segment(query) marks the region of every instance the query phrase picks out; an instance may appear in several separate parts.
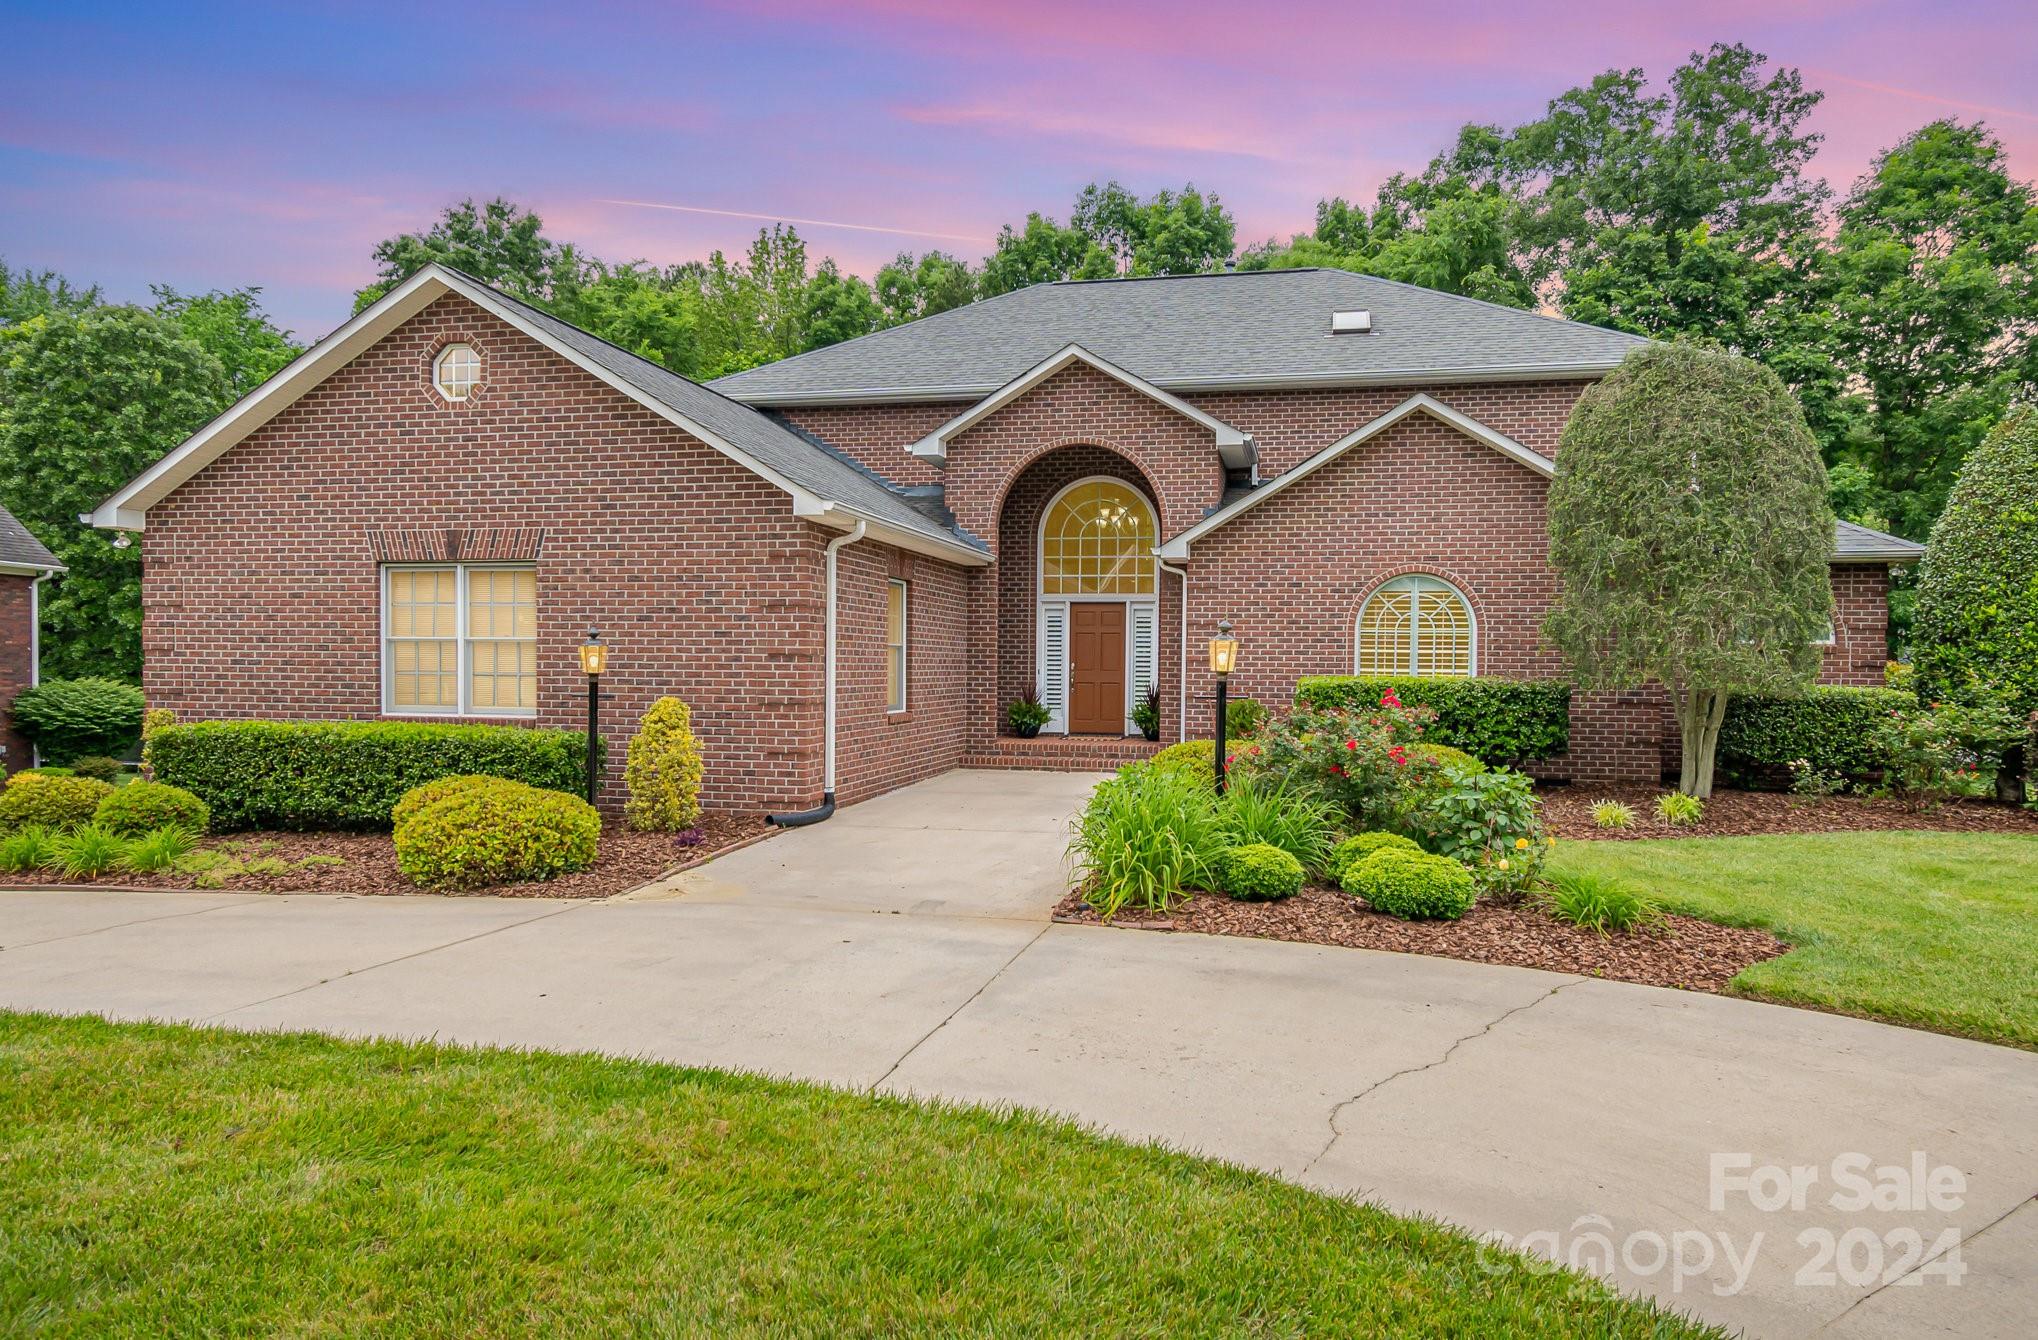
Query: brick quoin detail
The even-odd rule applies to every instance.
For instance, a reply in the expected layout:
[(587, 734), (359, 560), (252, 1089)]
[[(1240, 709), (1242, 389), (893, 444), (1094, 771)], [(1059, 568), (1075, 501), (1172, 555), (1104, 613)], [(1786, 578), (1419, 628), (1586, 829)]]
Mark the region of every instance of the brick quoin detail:
[[(374, 719), (380, 715), (380, 588), (370, 535), (388, 530), (543, 529), (538, 571), (539, 669), (537, 726), (582, 727), (586, 687), (574, 651), (591, 623), (616, 647), (602, 702), (609, 757), (602, 804), (619, 808), (625, 741), (653, 699), (668, 692), (688, 701), (704, 745), (707, 805), (731, 810), (807, 808), (821, 795), (823, 546), (833, 534), (793, 517), (785, 494), (463, 299), (442, 297), (152, 508), (143, 538), (145, 686), (150, 701), (185, 718)], [(950, 767), (960, 747), (936, 710), (873, 730), (858, 679), (882, 699), (883, 567), (910, 563), (925, 594), (915, 622), (928, 628), (911, 674), (938, 683), (960, 653), (937, 632), (964, 587), (960, 571), (867, 541), (844, 549), (842, 793), (852, 797)], [(456, 339), (482, 350), (484, 395), (453, 409), (430, 388), (430, 352)]]
[(0, 770), (10, 774), (33, 763), (32, 745), (11, 727), (11, 716), (4, 715), (16, 696), (34, 682), (33, 643), (34, 612), (33, 579), (27, 576), (0, 574), (0, 746), (4, 746), (4, 754), (0, 754)]

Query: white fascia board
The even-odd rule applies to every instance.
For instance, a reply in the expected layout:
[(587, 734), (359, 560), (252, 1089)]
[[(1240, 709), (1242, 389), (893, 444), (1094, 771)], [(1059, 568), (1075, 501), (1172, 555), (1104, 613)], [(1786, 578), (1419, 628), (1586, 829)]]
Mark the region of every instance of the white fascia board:
[(1906, 549), (1892, 549), (1887, 551), (1857, 552), (1845, 554), (1835, 554), (1831, 561), (1832, 565), (1868, 564), (1902, 564), (1919, 562), (1924, 556), (1923, 552)]
[(212, 462), (447, 291), (448, 285), (435, 266), (424, 268), (272, 376), (82, 518), (88, 524), (101, 529), (143, 530), (147, 509)]
[(811, 510), (803, 510), (796, 504), (796, 514), (832, 529), (847, 532), (860, 522), (864, 524), (868, 536), (898, 548), (936, 558), (962, 566), (988, 566), (993, 560), (989, 554), (967, 545), (944, 541), (924, 533), (899, 526), (843, 504), (811, 500)]
[(1256, 461), (1251, 435), (1215, 418), (1160, 387), (1071, 343), (910, 446), (913, 455), (939, 463), (945, 461), (948, 440), (975, 425), (1054, 375), (1079, 361), (1211, 431), (1220, 455), (1228, 467), (1248, 468)]
[(1163, 543), (1159, 549), (1160, 558), (1174, 560), (1188, 559), (1194, 542), (1271, 497), (1416, 412), (1425, 413), (1547, 478), (1554, 474), (1554, 461), (1425, 394), (1418, 393), (1307, 459)]
[(0, 575), (19, 576), (46, 576), (68, 570), (62, 565), (0, 563)]

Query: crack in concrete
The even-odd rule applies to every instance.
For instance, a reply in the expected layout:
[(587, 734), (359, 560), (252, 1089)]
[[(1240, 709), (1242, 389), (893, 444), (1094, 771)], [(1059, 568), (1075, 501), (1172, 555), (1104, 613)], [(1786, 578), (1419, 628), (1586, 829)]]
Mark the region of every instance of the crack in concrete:
[(200, 1023), (222, 1020), (233, 1014), (297, 995), (383, 967), (417, 958), (504, 932), (532, 925), (543, 920), (594, 904), (576, 902), (567, 904), (548, 912), (492, 927), (484, 931), (431, 945), (309, 983), (253, 1001), (234, 1006), (199, 1018)]
[(909, 1047), (865, 1091), (874, 1094), (910, 1057), (966, 1008), (977, 1000), (1047, 933), (1054, 923), (1050, 922), (1040, 926), (1039, 930), (973, 992)]
[[(242, 897), (225, 902), (212, 903), (206, 906), (140, 917), (83, 930), (0, 946), (0, 952), (22, 949), (105, 933), (114, 930), (164, 920), (182, 918), (244, 905)], [(0, 892), (21, 892), (24, 890), (0, 890)]]
[[(1885, 1290), (1900, 1283), (1946, 1255), (1944, 1250), (1920, 1260), (1902, 1274), (1884, 1281), (1817, 1328), (1812, 1334), (1817, 1335), (1825, 1334)], [(1963, 1233), (1946, 1251), (1964, 1251), (1994, 1228), (2038, 1200), (2038, 1190), (2012, 1204), (2001, 1214), (1970, 1234)]]
[(1323, 1146), (1296, 1174), (1296, 1181), (1306, 1178), (1331, 1151), (1345, 1133), (1339, 1125), (1340, 1119), (1347, 1110), (1396, 1080), (1435, 1069), (1447, 1063), (1462, 1045), (1488, 1034), (1503, 1023), (1542, 1004), (1559, 992), (1592, 979), (1577, 977), (1562, 982), (1526, 1003), (1508, 1008), (1479, 1028), (1454, 1040), (1439, 1057), (1424, 1064), (1402, 1068), (1378, 1080), (1334, 1106), (1327, 1118), (1330, 1134)]

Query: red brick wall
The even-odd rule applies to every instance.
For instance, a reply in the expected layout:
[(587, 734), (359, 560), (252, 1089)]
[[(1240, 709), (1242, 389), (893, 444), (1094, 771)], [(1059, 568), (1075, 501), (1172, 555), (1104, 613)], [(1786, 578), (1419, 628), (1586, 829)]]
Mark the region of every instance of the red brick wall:
[(1880, 687), (1885, 681), (1885, 667), (1890, 658), (1888, 604), (1890, 577), (1888, 568), (1881, 564), (1834, 564), (1830, 571), (1835, 608), (1834, 621), (1835, 643), (1826, 651), (1819, 682), (1827, 684)]
[[(967, 736), (963, 696), (968, 677), (970, 579), (976, 572), (867, 541), (846, 547), (840, 552), (838, 578), (838, 803), (846, 804), (959, 766)], [(907, 582), (907, 709), (897, 713), (887, 711), (885, 641), (888, 584), (894, 578)]]
[(0, 574), (0, 751), (0, 770), (9, 773), (32, 765), (32, 748), (28, 741), (11, 728), (11, 719), (5, 715), (17, 693), (34, 683), (33, 638), (34, 618), (32, 577)]
[[(542, 527), (538, 582), (540, 652), (537, 725), (575, 728), (584, 724), (585, 683), (574, 652), (590, 623), (614, 646), (602, 716), (611, 751), (603, 801), (619, 805), (625, 740), (649, 702), (667, 692), (688, 700), (706, 752), (706, 803), (719, 809), (803, 808), (819, 800), (821, 767), (822, 531), (791, 516), (785, 494), (462, 299), (437, 301), (153, 508), (145, 535), (145, 685), (150, 701), (190, 718), (374, 718), (380, 714), (379, 583), (369, 532), (387, 528)], [(882, 768), (856, 768), (864, 791), (946, 765), (931, 715), (926, 730), (893, 733)], [(468, 404), (449, 408), (428, 386), (431, 354), (454, 339), (472, 342), (483, 355), (483, 384)], [(846, 618), (848, 638), (881, 637), (883, 606), (862, 604)], [(882, 693), (882, 662), (848, 668), (877, 686), (849, 693), (849, 715), (868, 712), (858, 692)], [(880, 561), (881, 545), (850, 546), (849, 569)], [(935, 587), (958, 584), (942, 564), (918, 561)]]

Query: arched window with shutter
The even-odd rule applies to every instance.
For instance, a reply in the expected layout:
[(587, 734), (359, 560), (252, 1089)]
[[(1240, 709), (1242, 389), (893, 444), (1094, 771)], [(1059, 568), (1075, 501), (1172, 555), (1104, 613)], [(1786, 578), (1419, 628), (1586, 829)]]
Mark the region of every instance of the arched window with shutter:
[(1456, 586), (1429, 574), (1411, 574), (1390, 580), (1374, 592), (1360, 612), (1356, 634), (1355, 669), (1361, 675), (1469, 676), (1476, 673), (1476, 626), (1469, 603)]

